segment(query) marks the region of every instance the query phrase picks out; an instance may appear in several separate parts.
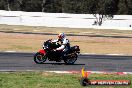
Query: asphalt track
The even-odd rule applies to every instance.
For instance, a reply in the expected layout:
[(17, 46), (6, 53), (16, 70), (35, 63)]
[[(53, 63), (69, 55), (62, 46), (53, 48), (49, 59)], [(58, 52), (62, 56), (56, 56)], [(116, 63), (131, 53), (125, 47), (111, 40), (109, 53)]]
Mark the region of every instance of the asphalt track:
[(83, 67), (85, 67), (86, 70), (93, 71), (103, 71), (120, 72), (132, 72), (132, 56), (122, 56), (106, 55), (79, 55), (79, 57), (75, 64), (73, 65), (65, 65), (63, 61), (61, 62), (52, 62), (46, 61), (46, 63), (44, 64), (38, 64), (34, 63), (33, 59), (34, 53), (14, 53), (4, 52), (0, 52), (0, 71), (28, 71), (32, 70), (49, 71), (81, 71), (79, 70)]

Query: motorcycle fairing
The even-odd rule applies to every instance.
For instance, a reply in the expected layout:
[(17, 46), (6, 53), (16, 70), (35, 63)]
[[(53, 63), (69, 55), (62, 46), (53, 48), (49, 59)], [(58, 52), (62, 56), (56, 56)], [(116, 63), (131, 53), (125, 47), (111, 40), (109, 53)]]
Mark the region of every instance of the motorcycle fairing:
[(45, 50), (39, 50), (40, 53), (44, 55), (46, 54)]

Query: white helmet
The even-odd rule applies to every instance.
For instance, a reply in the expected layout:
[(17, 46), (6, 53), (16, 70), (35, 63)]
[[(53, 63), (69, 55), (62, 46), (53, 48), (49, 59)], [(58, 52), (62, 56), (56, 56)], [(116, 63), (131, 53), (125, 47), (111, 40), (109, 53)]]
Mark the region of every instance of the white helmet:
[(65, 34), (63, 33), (59, 33), (58, 38), (60, 39), (64, 39), (65, 38)]

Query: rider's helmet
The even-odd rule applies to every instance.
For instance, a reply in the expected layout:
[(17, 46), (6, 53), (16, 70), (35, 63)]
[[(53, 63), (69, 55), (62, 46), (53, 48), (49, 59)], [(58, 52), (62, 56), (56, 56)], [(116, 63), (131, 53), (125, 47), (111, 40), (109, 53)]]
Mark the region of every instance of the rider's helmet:
[(63, 33), (59, 33), (58, 38), (60, 39), (64, 39), (65, 38), (65, 34)]

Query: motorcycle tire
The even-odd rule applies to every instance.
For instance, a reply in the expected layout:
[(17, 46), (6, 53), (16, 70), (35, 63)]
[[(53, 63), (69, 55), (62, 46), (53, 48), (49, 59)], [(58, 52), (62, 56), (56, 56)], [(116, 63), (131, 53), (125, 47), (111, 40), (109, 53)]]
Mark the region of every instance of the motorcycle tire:
[(48, 58), (44, 55), (38, 52), (34, 55), (34, 62), (38, 64), (43, 64), (47, 59)]
[(77, 57), (78, 57), (76, 53), (75, 52), (74, 56), (70, 57), (68, 56), (64, 57), (64, 60), (65, 64), (70, 65), (74, 64), (77, 59)]

